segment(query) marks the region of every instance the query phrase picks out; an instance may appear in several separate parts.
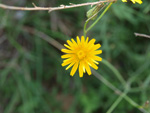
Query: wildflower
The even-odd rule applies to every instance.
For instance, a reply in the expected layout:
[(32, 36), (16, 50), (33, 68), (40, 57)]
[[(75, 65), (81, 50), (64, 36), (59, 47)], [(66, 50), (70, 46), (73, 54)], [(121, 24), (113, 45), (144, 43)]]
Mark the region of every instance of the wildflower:
[(63, 45), (68, 49), (62, 49), (61, 51), (67, 54), (61, 56), (61, 58), (65, 58), (65, 59), (62, 64), (62, 66), (64, 66), (68, 65), (68, 68), (67, 66), (66, 70), (70, 68), (71, 66), (72, 68), (70, 74), (72, 76), (74, 75), (78, 68), (79, 72), (79, 76), (82, 77), (83, 77), (83, 73), (87, 72), (88, 75), (91, 75), (91, 71), (90, 67), (91, 67), (97, 70), (98, 68), (99, 67), (95, 64), (100, 64), (96, 61), (102, 61), (102, 58), (96, 55), (103, 53), (102, 52), (102, 50), (97, 50), (102, 46), (99, 44), (94, 44), (96, 40), (94, 39), (93, 39), (89, 41), (88, 42), (89, 38), (87, 36), (86, 41), (83, 35), (81, 38), (81, 41), (77, 35), (76, 39), (77, 37), (77, 41), (76, 43), (74, 39), (68, 40), (67, 41), (68, 45), (66, 44)]
[[(142, 0), (131, 0), (135, 5), (136, 1), (137, 3), (142, 4), (143, 3)], [(127, 0), (122, 0), (122, 2), (127, 2)]]

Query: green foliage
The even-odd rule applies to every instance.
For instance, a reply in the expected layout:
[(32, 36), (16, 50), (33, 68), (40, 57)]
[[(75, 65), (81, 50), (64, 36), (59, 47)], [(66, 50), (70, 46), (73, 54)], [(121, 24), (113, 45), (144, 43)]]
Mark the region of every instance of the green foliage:
[[(83, 28), (86, 17), (86, 12), (91, 8), (87, 7), (81, 7), (79, 8), (68, 9), (59, 11), (55, 11), (49, 14), (48, 12), (44, 11), (29, 12), (25, 11), (13, 11), (0, 9), (0, 112), (5, 113), (105, 113), (116, 100), (118, 95), (93, 76), (88, 76), (85, 74), (83, 78), (79, 78), (77, 72), (73, 78), (69, 74), (70, 70), (66, 71), (64, 67), (61, 66), (62, 60), (60, 57), (62, 53), (55, 47), (54, 47), (44, 40), (37, 34), (26, 28), (30, 27), (48, 35), (60, 43), (63, 44), (72, 37), (74, 38), (78, 35), (83, 35)], [(145, 103), (150, 100), (150, 91), (149, 87), (150, 83), (150, 39), (139, 37), (135, 37), (134, 32), (150, 34), (150, 0), (144, 0), (142, 5), (136, 4), (118, 2), (114, 3), (108, 11), (102, 18), (100, 22), (90, 30), (87, 36), (91, 38), (96, 38), (97, 42), (102, 44), (102, 49), (103, 51), (102, 58), (108, 60), (121, 74), (126, 81), (132, 81), (131, 88), (128, 94), (130, 98), (150, 112), (150, 105)], [(123, 87), (108, 66), (100, 63), (98, 72), (104, 76), (108, 80), (119, 89), (123, 91)], [(113, 113), (137, 113), (141, 112), (123, 99), (117, 106)], [(52, 3), (54, 7), (63, 4), (89, 2), (88, 0), (81, 1), (73, 0), (70, 1), (66, 0), (53, 1), (45, 0), (39, 0), (39, 3), (35, 1), (36, 5), (43, 6), (50, 6)], [(31, 0), (22, 5), (25, 6), (31, 6)], [(23, 3), (20, 2), (16, 5)], [(16, 3), (12, 3), (13, 6)]]

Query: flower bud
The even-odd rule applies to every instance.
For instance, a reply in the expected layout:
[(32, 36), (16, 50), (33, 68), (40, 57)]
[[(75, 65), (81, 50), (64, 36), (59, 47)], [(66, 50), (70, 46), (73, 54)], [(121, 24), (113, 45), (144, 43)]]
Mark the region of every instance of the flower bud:
[(99, 11), (104, 5), (104, 3), (100, 4), (99, 4), (95, 6), (91, 9), (87, 11), (87, 15), (86, 15), (88, 19), (95, 20)]

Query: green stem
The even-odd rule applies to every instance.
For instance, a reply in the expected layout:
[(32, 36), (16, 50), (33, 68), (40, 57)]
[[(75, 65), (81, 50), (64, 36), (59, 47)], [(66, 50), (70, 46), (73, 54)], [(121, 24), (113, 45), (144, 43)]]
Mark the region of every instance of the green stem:
[(89, 20), (85, 22), (84, 27), (84, 36), (86, 39), (86, 27), (89, 21)]
[(128, 84), (126, 84), (126, 86), (125, 90), (118, 98), (112, 105), (108, 110), (106, 113), (112, 113), (113, 111), (122, 100), (124, 97), (125, 99), (126, 94), (128, 93), (130, 88)]
[[(101, 81), (108, 87), (118, 94), (118, 95), (122, 95), (123, 94), (122, 98), (123, 98), (127, 101), (133, 106), (140, 110), (140, 111), (144, 113), (148, 113), (146, 110), (142, 108), (143, 107), (139, 105), (131, 99), (131, 98), (124, 94), (117, 88), (106, 79), (101, 75), (95, 71), (96, 70), (91, 69), (94, 76)], [(121, 100), (120, 98), (118, 101)]]
[(125, 96), (127, 93), (127, 91), (125, 91), (125, 92), (121, 94), (118, 98), (108, 110), (106, 113), (112, 113), (112, 112), (121, 101)]
[(97, 23), (103, 16), (105, 14), (112, 4), (112, 1), (106, 8), (103, 12), (95, 21), (85, 32), (86, 33), (94, 27)]
[(102, 61), (103, 65), (104, 64), (108, 67), (110, 67), (108, 68), (112, 70), (112, 71), (120, 81), (124, 87), (126, 86), (126, 82), (116, 68), (114, 68), (114, 66), (109, 63), (109, 62), (104, 59)]
[(130, 83), (131, 83), (136, 80), (139, 76), (140, 74), (141, 76), (141, 72), (142, 73), (146, 70), (148, 70), (146, 69), (150, 66), (150, 62), (148, 61), (146, 61), (142, 66), (135, 71), (136, 72), (132, 74), (132, 77), (127, 81)]
[(96, 25), (99, 20), (100, 20), (110, 7), (112, 5), (112, 1), (106, 8), (103, 12), (96, 20), (86, 31), (86, 27), (88, 23), (90, 20), (90, 19), (85, 22), (84, 27), (84, 37), (86, 37), (86, 33)]

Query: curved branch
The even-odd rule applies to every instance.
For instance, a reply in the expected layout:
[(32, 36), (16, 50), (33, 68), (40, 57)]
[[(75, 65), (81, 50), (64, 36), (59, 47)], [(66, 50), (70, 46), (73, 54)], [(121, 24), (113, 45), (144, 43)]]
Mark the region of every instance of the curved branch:
[(58, 7), (40, 7), (33, 5), (35, 7), (21, 7), (11, 6), (3, 4), (0, 4), (0, 8), (4, 9), (15, 10), (19, 10), (30, 11), (43, 10), (47, 11), (46, 10), (50, 12), (55, 10), (59, 10), (72, 8), (86, 6), (91, 5), (92, 6), (98, 4), (109, 2), (114, 2), (118, 0), (107, 0), (105, 1), (91, 2), (79, 4), (75, 4), (65, 5), (61, 5)]

